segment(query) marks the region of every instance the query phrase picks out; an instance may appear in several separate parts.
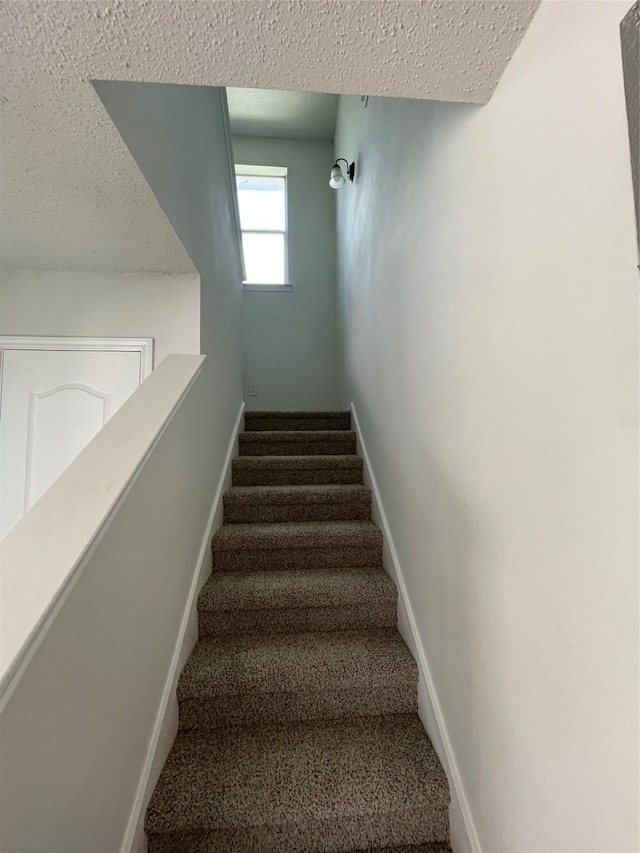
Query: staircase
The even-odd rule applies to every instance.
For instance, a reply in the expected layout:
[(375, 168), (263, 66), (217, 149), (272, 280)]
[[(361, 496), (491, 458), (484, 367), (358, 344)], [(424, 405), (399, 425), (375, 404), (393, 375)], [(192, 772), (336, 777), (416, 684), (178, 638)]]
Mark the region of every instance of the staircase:
[(348, 412), (250, 412), (245, 415), (245, 432), (239, 436), (239, 457), (233, 461), (233, 486), (224, 497), (224, 525), (213, 538), (213, 573), (199, 595), (199, 639), (178, 681), (179, 732), (148, 807), (145, 826), (151, 853), (374, 853), (448, 852), (448, 782), (417, 715), (417, 666), (396, 630), (396, 589), (382, 567), (382, 533), (371, 521), (371, 493), (362, 484), (362, 469)]

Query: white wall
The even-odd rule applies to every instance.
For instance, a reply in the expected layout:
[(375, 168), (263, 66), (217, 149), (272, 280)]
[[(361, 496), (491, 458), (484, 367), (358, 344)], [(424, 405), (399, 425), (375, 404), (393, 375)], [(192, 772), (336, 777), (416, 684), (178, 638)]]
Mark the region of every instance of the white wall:
[(638, 313), (633, 201), (618, 29), (629, 3), (543, 2), (490, 103), (486, 107), (372, 98), (366, 110), (357, 97), (341, 98), (335, 152), (357, 160), (357, 181), (338, 194), (339, 310), (346, 379), (343, 401), (355, 403), (442, 712), (447, 735), (482, 849), (487, 853), (638, 851), (638, 616), (637, 373)]
[[(244, 397), (248, 410), (311, 410), (334, 409), (337, 404), (336, 345), (336, 323), (335, 208), (334, 191), (328, 187), (328, 175), (333, 162), (332, 143), (235, 137), (233, 143), (236, 164), (287, 166), (289, 246), (289, 280), (293, 288), (287, 292), (245, 291), (243, 295), (243, 333)], [(258, 397), (248, 396), (249, 382), (258, 384)]]
[[(175, 679), (184, 660), (176, 646), (210, 550), (207, 534), (212, 501), (207, 466), (202, 464), (211, 446), (208, 391), (200, 356), (170, 356), (129, 399), (2, 544), (2, 688), (0, 722), (2, 764), (0, 849), (5, 853), (116, 853), (130, 836), (140, 814), (144, 816), (145, 768), (159, 712), (168, 699), (173, 726), (176, 721)], [(13, 664), (20, 649), (22, 671)], [(8, 691), (3, 677), (13, 672)], [(34, 625), (44, 617), (46, 621), (31, 635)], [(233, 434), (224, 437), (227, 447)]]
[(0, 335), (34, 335), (108, 337), (153, 337), (155, 341), (155, 366), (169, 353), (198, 353), (200, 349), (200, 283), (198, 274), (120, 273), (105, 273), (66, 271), (21, 270), (4, 270), (0, 276)]

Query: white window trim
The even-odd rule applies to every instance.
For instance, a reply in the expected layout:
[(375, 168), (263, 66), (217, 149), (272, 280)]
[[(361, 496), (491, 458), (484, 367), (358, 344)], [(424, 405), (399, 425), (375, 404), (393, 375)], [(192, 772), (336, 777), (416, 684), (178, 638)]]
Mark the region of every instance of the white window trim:
[[(242, 282), (243, 291), (266, 292), (287, 292), (292, 290), (292, 286), (289, 280), (288, 218), (288, 171), (286, 167), (278, 166), (235, 164), (235, 176), (258, 177), (280, 177), (285, 179), (285, 230), (246, 229), (246, 233), (283, 234), (284, 240), (284, 283), (277, 284), (253, 282)], [(245, 232), (240, 225), (241, 236)]]
[(248, 283), (243, 283), (243, 291), (254, 291), (287, 292), (292, 290), (292, 284), (270, 284)]

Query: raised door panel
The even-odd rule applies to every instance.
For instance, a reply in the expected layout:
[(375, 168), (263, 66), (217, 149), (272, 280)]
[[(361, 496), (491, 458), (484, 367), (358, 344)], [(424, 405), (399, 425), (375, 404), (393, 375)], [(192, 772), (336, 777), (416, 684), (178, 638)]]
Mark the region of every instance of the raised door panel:
[(2, 490), (0, 506), (0, 523), (2, 535), (6, 535), (66, 468), (140, 384), (141, 374), (141, 352), (62, 351), (15, 349), (5, 349), (3, 353), (2, 374), (2, 399), (0, 413), (0, 479)]

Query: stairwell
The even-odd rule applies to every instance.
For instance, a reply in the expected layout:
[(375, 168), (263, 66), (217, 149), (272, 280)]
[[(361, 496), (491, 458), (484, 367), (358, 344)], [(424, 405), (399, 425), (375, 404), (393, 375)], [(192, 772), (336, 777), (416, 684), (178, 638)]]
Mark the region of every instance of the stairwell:
[(380, 853), (449, 852), (447, 780), (417, 715), (417, 667), (396, 628), (396, 589), (382, 567), (382, 532), (371, 522), (371, 493), (363, 484), (363, 470), (348, 412), (250, 412), (245, 415), (245, 432), (239, 436), (239, 457), (233, 461), (233, 486), (224, 497), (224, 523), (213, 539), (213, 573), (198, 596), (199, 639), (178, 681), (179, 731), (149, 805), (145, 824), (150, 853), (354, 853), (359, 850)]

